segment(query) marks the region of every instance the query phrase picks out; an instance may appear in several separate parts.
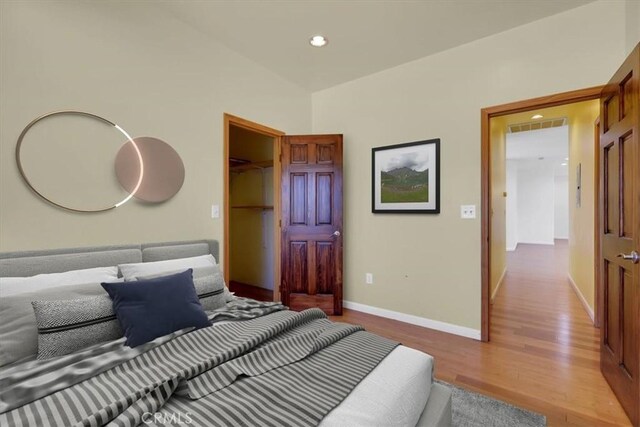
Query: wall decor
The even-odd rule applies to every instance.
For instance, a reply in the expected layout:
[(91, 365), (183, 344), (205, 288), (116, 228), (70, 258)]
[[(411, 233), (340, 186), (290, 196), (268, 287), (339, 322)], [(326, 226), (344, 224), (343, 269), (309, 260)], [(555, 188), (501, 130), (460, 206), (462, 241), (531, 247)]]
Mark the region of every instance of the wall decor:
[[(132, 194), (136, 199), (152, 203), (160, 203), (170, 199), (180, 190), (183, 184), (185, 175), (184, 165), (178, 153), (167, 143), (159, 139), (151, 137), (137, 137), (121, 146), (116, 156), (115, 165), (116, 176), (123, 188)], [(137, 180), (140, 169), (140, 164), (137, 160), (136, 146), (141, 153), (144, 160), (144, 178), (140, 186), (136, 190)]]
[(440, 213), (440, 139), (432, 139), (422, 141), (372, 148), (372, 213), (421, 213), (436, 214)]
[[(96, 114), (74, 110), (62, 110), (45, 114), (34, 119), (22, 130), (16, 145), (15, 156), (19, 174), (27, 186), (38, 196), (49, 204), (68, 211), (83, 213), (105, 212), (121, 206), (133, 198), (150, 203), (164, 202), (174, 196), (183, 185), (185, 173), (184, 165), (179, 155), (169, 144), (156, 138), (148, 137), (132, 138), (121, 126)], [(79, 147), (89, 147), (87, 143), (95, 145), (100, 139), (96, 134), (101, 132), (101, 124), (89, 131), (79, 131), (87, 122), (69, 122), (70, 116), (89, 119), (118, 130), (117, 137), (121, 144), (114, 161), (111, 153), (92, 156), (100, 162), (97, 166), (87, 162), (86, 151), (83, 158), (78, 152)], [(30, 168), (25, 168), (23, 156), (24, 146), (30, 155), (26, 159), (48, 159), (43, 163), (32, 163)], [(73, 140), (54, 138), (50, 132), (57, 127), (64, 130), (66, 137), (71, 136)], [(44, 128), (38, 127), (32, 136), (25, 138), (32, 128), (46, 119), (48, 124), (53, 118), (60, 118)], [(119, 201), (103, 206), (103, 198), (123, 197)], [(107, 186), (101, 190), (91, 185), (88, 178)], [(93, 204), (100, 207), (87, 207), (87, 196), (95, 197)], [(79, 202), (62, 199), (69, 194), (75, 195)], [(73, 183), (81, 183), (74, 190), (67, 179), (71, 176)], [(70, 159), (73, 163), (62, 165), (59, 159)], [(38, 134), (42, 143), (48, 142), (45, 147), (37, 145)], [(48, 148), (50, 157), (43, 157), (44, 148)], [(53, 195), (52, 188), (62, 190), (57, 195)], [(58, 165), (57, 169), (44, 167), (51, 164)], [(90, 153), (94, 153), (96, 149), (88, 148)], [(67, 178), (66, 186), (63, 178), (61, 185), (62, 176)], [(107, 147), (102, 143), (96, 147)], [(29, 169), (31, 178), (27, 173)]]
[[(120, 126), (100, 116), (87, 112), (72, 110), (62, 110), (45, 114), (38, 117), (31, 121), (23, 130), (19, 136), (16, 146), (15, 155), (17, 166), (21, 177), (27, 186), (38, 196), (48, 203), (64, 210), (81, 213), (94, 213), (108, 211), (116, 208), (124, 204), (132, 198), (141, 185), (144, 177), (144, 165), (142, 155), (136, 144), (128, 133)], [(127, 196), (121, 200), (107, 206), (99, 208), (86, 208), (70, 206), (64, 204), (56, 201), (46, 195), (35, 187), (28, 178), (22, 163), (21, 152), (25, 137), (29, 131), (37, 124), (46, 119), (51, 119), (61, 116), (79, 116), (96, 120), (106, 125), (114, 128), (131, 143), (135, 154), (135, 160), (138, 164), (138, 174), (134, 180), (135, 184)]]

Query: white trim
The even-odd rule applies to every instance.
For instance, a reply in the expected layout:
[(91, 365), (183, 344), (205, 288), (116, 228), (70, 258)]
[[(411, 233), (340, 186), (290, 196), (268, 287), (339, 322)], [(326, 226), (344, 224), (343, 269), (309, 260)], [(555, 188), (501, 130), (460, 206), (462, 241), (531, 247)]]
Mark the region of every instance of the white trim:
[(444, 322), (439, 321), (408, 314), (362, 304), (344, 300), (343, 305), (345, 308), (399, 321), (461, 336), (481, 341), (481, 331), (474, 329)]
[(530, 244), (549, 245), (555, 245), (554, 240), (548, 241), (525, 241), (521, 240), (517, 243), (524, 244)]
[(519, 242), (515, 242), (517, 243), (512, 247), (507, 247), (506, 250), (509, 251), (515, 251), (517, 248)]
[(595, 326), (595, 319), (594, 312), (591, 308), (581, 292), (570, 274), (567, 275), (567, 276), (572, 287), (590, 318), (592, 322)]
[(507, 272), (507, 268), (505, 267), (500, 278), (496, 287), (496, 288), (491, 296), (491, 304), (493, 304), (495, 299), (495, 297), (502, 284), (504, 281), (505, 276)]

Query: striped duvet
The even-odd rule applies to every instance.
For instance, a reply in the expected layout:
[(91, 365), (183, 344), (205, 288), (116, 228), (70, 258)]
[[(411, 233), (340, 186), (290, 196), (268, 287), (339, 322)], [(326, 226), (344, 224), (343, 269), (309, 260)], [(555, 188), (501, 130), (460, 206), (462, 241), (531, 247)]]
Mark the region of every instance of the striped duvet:
[(311, 309), (299, 313), (286, 310), (282, 306), (269, 303), (257, 306), (246, 301), (236, 306), (236, 314), (228, 317), (243, 318), (266, 312), (270, 314), (239, 322), (231, 322), (187, 333), (182, 331), (155, 341), (143, 348), (98, 354), (95, 358), (100, 363), (90, 363), (89, 359), (73, 361), (67, 368), (54, 364), (30, 376), (18, 371), (0, 376), (0, 425), (5, 426), (137, 425), (252, 426), (315, 426), (349, 394), (352, 389), (398, 344), (370, 333), (357, 326), (330, 322), (321, 310)]

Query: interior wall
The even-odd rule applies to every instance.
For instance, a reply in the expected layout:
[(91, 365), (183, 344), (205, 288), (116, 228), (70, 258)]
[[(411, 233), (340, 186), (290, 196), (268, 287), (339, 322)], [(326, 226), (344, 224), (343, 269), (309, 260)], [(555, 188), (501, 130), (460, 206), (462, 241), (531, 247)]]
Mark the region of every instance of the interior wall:
[(554, 178), (554, 239), (569, 239), (569, 209), (568, 204), (569, 200), (568, 181), (568, 175), (556, 175)]
[(626, 0), (626, 9), (625, 13), (626, 23), (625, 27), (626, 29), (626, 53), (629, 54), (640, 41), (640, 1), (636, 0)]
[(567, 168), (561, 165), (562, 159), (547, 159), (543, 160), (531, 159), (529, 160), (507, 160), (507, 186), (508, 190), (507, 217), (507, 250), (515, 250), (518, 243), (533, 244), (554, 244), (554, 239), (569, 239), (568, 183)]
[[(343, 133), (345, 137), (344, 154), (344, 239), (345, 251), (344, 292), (345, 300), (405, 313), (469, 328), (479, 334), (481, 323), (481, 219), (466, 220), (460, 219), (460, 204), (475, 204), (480, 214), (481, 193), (480, 180), (480, 110), (484, 107), (603, 84), (608, 81), (625, 57), (625, 26), (611, 26), (605, 31), (593, 31), (604, 22), (624, 22), (625, 4), (598, 1), (563, 13), (313, 94), (313, 133)], [(375, 215), (370, 212), (371, 182), (370, 159), (372, 147), (426, 139), (441, 137), (441, 215)], [(375, 283), (367, 286), (364, 279), (367, 272), (374, 273)]]
[(516, 249), (518, 244), (518, 222), (517, 218), (518, 192), (518, 187), (517, 183), (518, 177), (518, 166), (516, 161), (512, 160), (506, 160), (506, 189), (507, 193), (506, 214), (506, 251), (512, 251)]
[(519, 243), (554, 245), (554, 194), (555, 190), (554, 173), (554, 166), (551, 162), (532, 160), (520, 162), (518, 172), (518, 229)]
[(234, 209), (233, 206), (259, 205), (263, 204), (273, 206), (273, 167), (268, 169), (247, 171), (241, 174), (233, 174), (230, 180), (230, 188), (229, 199), (231, 208), (229, 225), (230, 239), (230, 280), (270, 289), (274, 288), (274, 217), (273, 210), (245, 209)]
[[(223, 113), (227, 112), (290, 133), (310, 132), (311, 97), (308, 92), (282, 79), (266, 69), (225, 47), (145, 2), (122, 2), (48, 1), (4, 2), (0, 4), (0, 234), (0, 251), (208, 238), (221, 238), (223, 230), (222, 219), (211, 219), (211, 204), (222, 204), (223, 184)], [(41, 114), (60, 109), (79, 109), (99, 114), (119, 124), (133, 136), (154, 136), (167, 142), (180, 154), (185, 166), (185, 182), (179, 193), (165, 204), (149, 205), (133, 200), (116, 210), (98, 214), (75, 214), (52, 207), (35, 196), (19, 178), (13, 155), (17, 138), (25, 125)], [(40, 162), (62, 161), (54, 156), (41, 156)]]
[(492, 210), (491, 215), (490, 240), (491, 256), (490, 254), (491, 266), (490, 291), (493, 297), (506, 271), (506, 199), (504, 195), (506, 188), (506, 124), (504, 118), (498, 117), (490, 120), (491, 162), (491, 202)]
[[(595, 170), (595, 121), (599, 114), (599, 101), (592, 101), (588, 103), (582, 103), (582, 108), (576, 108), (576, 113), (570, 118), (569, 147), (569, 213), (570, 217), (569, 244), (569, 274), (592, 311), (594, 307), (595, 279), (593, 266), (595, 262), (594, 246), (595, 220), (594, 216), (595, 194), (594, 174)], [(579, 163), (581, 167), (581, 202), (579, 207), (576, 202), (577, 184), (577, 171)]]

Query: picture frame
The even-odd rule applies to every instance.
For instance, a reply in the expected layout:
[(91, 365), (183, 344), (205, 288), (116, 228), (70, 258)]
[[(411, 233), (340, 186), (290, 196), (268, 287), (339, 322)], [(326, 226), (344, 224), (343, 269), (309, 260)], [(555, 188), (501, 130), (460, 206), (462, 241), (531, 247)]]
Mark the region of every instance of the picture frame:
[(372, 148), (372, 213), (407, 213), (440, 214), (440, 138)]

